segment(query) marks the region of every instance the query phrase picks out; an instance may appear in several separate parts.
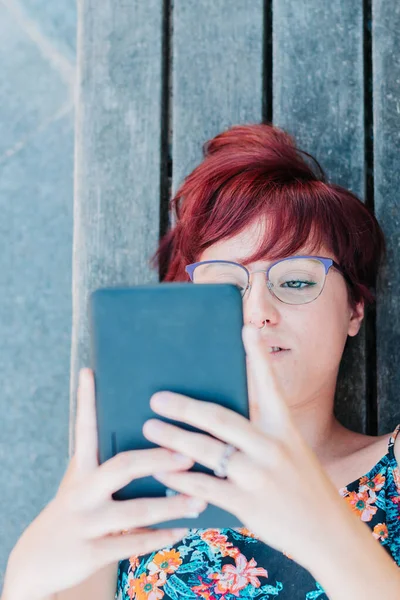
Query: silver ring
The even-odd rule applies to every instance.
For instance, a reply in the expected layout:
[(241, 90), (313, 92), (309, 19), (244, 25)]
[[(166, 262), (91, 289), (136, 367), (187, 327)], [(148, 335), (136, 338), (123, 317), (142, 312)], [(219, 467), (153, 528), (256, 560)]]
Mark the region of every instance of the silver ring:
[[(264, 324), (260, 329), (259, 327), (260, 330), (264, 328), (265, 328), (266, 324), (266, 320), (264, 320)], [(251, 320), (250, 323), (254, 324)]]
[(225, 444), (224, 452), (217, 467), (214, 472), (217, 477), (224, 478), (227, 476), (227, 468), (230, 456), (237, 451), (237, 448), (230, 444)]

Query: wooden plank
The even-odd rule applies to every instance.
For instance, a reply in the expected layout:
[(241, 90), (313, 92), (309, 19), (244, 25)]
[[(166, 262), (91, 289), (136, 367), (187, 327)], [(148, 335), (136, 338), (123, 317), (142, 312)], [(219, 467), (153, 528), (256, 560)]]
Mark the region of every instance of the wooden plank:
[[(307, 0), (306, 5), (288, 0), (280, 0), (273, 5), (273, 121), (295, 136), (299, 147), (315, 155), (332, 180), (349, 188), (363, 198), (364, 192), (364, 177), (363, 46), (363, 22), (362, 1), (349, 2), (345, 0), (327, 3), (320, 0)], [(360, 432), (366, 432), (366, 372), (365, 335), (364, 327), (357, 337), (350, 340), (339, 376), (336, 405), (336, 411), (339, 419), (345, 426)]]
[(76, 156), (73, 277), (73, 320), (70, 397), (70, 453), (74, 446), (73, 434), (78, 370), (89, 363), (88, 346), (87, 303), (89, 292), (103, 285), (129, 285), (158, 280), (158, 274), (149, 270), (148, 259), (157, 246), (159, 236), (161, 104), (162, 76), (162, 0), (130, 0), (103, 0), (100, 11), (96, 0), (78, 0), (78, 99), (76, 129)]
[[(27, 16), (23, 2), (6, 1), (0, 2), (0, 210), (1, 214), (0, 227), (0, 329), (1, 349), (0, 372), (1, 391), (0, 410), (0, 485), (2, 502), (0, 532), (0, 591), (10, 553), (23, 532), (55, 494), (67, 463), (68, 421), (68, 397), (71, 321), (71, 289), (73, 134), (73, 101), (74, 55), (66, 52), (59, 40), (69, 38), (62, 26), (55, 23), (51, 32), (44, 27), (49, 15), (50, 3), (39, 3), (33, 15)], [(74, 18), (74, 5), (67, 0), (61, 0), (56, 5), (67, 21)]]
[(386, 235), (388, 249), (387, 262), (378, 281), (377, 322), (377, 375), (379, 432), (384, 433), (392, 430), (400, 421), (400, 404), (399, 400), (400, 380), (400, 273), (399, 269), (400, 253), (400, 201), (398, 193), (400, 186), (399, 158), (400, 152), (400, 41), (398, 33), (400, 29), (400, 4), (395, 0), (373, 0), (372, 6), (373, 24), (373, 90), (374, 156), (375, 206), (376, 215)]
[(263, 53), (263, 0), (202, 0), (175, 0), (173, 14), (173, 100), (172, 104), (173, 122), (172, 156), (173, 160), (173, 194), (183, 179), (202, 159), (202, 143), (233, 124), (262, 121)]

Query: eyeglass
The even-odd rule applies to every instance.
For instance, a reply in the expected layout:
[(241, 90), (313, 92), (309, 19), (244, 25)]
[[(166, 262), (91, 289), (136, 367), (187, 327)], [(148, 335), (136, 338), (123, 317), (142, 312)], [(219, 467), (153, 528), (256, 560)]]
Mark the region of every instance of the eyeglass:
[(239, 289), (243, 298), (250, 286), (250, 273), (265, 272), (267, 286), (272, 295), (282, 302), (289, 304), (307, 304), (317, 299), (322, 292), (329, 269), (333, 267), (341, 273), (350, 284), (351, 281), (340, 266), (333, 260), (329, 258), (316, 256), (296, 256), (282, 259), (271, 264), (266, 270), (250, 271), (242, 265), (233, 261), (216, 260), (202, 261), (187, 265), (185, 269), (193, 283), (224, 283), (236, 285)]

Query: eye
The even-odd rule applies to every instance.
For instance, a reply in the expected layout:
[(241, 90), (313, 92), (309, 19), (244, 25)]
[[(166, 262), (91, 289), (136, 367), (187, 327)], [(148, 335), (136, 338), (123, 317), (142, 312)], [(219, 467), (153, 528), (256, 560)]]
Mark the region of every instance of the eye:
[(294, 280), (290, 280), (286, 282), (280, 287), (286, 287), (290, 289), (303, 289), (306, 287), (311, 287), (315, 285), (316, 285), (315, 282), (308, 281)]

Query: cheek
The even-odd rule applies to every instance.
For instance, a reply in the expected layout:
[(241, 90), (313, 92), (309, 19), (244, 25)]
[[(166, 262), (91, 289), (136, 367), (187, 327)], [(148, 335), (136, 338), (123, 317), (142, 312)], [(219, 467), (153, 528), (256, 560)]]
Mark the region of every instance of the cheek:
[(335, 370), (339, 365), (343, 352), (347, 337), (348, 320), (347, 322), (346, 306), (342, 307), (340, 302), (325, 302), (314, 305), (314, 310), (307, 314), (302, 315), (308, 318), (302, 323), (301, 332), (301, 341), (302, 355), (310, 365), (313, 370), (317, 369), (329, 372)]

